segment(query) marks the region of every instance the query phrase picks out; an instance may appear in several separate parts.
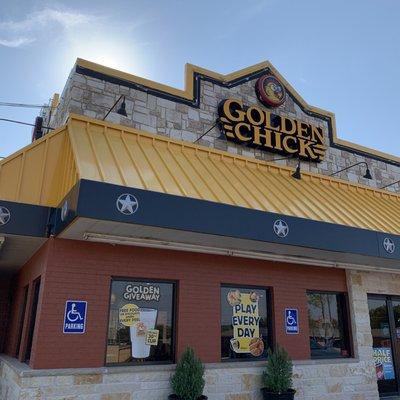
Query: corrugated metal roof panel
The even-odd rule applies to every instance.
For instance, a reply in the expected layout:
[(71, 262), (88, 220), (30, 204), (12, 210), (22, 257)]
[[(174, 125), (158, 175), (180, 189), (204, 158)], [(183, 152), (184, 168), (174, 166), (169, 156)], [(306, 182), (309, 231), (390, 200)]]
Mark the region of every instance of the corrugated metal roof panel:
[(71, 120), (69, 129), (76, 144), (77, 154), (81, 167), (80, 174), (81, 178), (91, 179), (177, 195), (195, 198), (310, 219), (369, 229), (396, 233), (400, 233), (400, 197), (394, 194), (357, 185), (324, 176), (303, 172), (301, 181), (291, 178), (292, 169), (271, 164), (184, 142), (177, 141), (102, 122), (74, 116)]
[(301, 180), (292, 179), (292, 168), (271, 164), (184, 142), (177, 141), (77, 115), (72, 115), (64, 128), (36, 142), (0, 163), (0, 195), (3, 199), (55, 206), (79, 178), (87, 179), (205, 200), (321, 221), (386, 232), (400, 234), (400, 196), (381, 190), (377, 190), (324, 176), (303, 172)]
[(68, 127), (63, 127), (52, 133), (45, 136), (41, 139), (36, 141), (0, 162), (0, 199), (30, 204), (49, 206), (53, 206), (58, 205), (61, 200), (77, 181), (78, 177), (75, 161), (68, 134)]

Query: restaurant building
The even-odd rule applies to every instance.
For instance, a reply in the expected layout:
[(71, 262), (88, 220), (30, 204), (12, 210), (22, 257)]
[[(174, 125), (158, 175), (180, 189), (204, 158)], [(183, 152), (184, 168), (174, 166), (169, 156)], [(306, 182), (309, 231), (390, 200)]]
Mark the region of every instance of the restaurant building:
[(212, 400), (258, 400), (267, 348), (280, 344), (286, 348), (293, 360), (296, 400), (369, 400), (400, 394), (400, 198), (394, 185), (382, 188), (400, 179), (400, 159), (344, 141), (336, 136), (334, 114), (308, 105), (268, 61), (225, 75), (187, 64), (184, 91), (89, 62), (78, 58), (62, 93), (43, 114), (43, 128), (35, 131), (34, 142), (0, 162), (0, 392), (1, 399), (162, 400), (171, 392), (169, 381), (175, 363), (186, 346), (192, 346), (205, 364), (206, 394)]

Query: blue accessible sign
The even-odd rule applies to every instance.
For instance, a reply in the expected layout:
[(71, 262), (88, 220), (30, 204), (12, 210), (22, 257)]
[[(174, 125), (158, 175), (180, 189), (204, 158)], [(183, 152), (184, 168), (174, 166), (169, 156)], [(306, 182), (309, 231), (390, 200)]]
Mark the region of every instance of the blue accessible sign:
[(71, 300), (67, 300), (66, 302), (64, 319), (63, 332), (65, 334), (81, 334), (85, 333), (86, 321), (87, 301)]
[(285, 320), (286, 334), (298, 334), (299, 332), (298, 314), (298, 310), (290, 308), (291, 309), (286, 308), (288, 309), (285, 309)]

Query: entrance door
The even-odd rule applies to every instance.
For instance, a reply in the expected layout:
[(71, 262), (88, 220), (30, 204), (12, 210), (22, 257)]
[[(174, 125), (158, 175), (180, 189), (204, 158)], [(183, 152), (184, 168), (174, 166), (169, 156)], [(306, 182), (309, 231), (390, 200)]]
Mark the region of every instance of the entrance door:
[(373, 343), (373, 351), (379, 392), (382, 397), (399, 394), (400, 354), (400, 300), (390, 296), (382, 296), (368, 295), (368, 301)]

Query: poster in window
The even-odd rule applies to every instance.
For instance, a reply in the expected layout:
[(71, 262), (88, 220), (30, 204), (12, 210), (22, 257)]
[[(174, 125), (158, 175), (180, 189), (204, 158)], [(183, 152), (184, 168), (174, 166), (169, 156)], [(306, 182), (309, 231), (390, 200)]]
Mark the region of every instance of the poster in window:
[(378, 380), (386, 380), (395, 379), (392, 355), (391, 348), (386, 347), (382, 347), (376, 348), (376, 346), (373, 350), (373, 354), (375, 365), (376, 371), (376, 375)]
[(172, 339), (173, 283), (120, 281), (115, 280), (112, 285), (107, 353), (107, 363), (129, 363), (153, 361), (163, 361), (172, 360)]
[(243, 288), (223, 288), (222, 290), (222, 352), (223, 359), (229, 354), (229, 358), (250, 358), (259, 357), (265, 355), (266, 323), (266, 290)]

